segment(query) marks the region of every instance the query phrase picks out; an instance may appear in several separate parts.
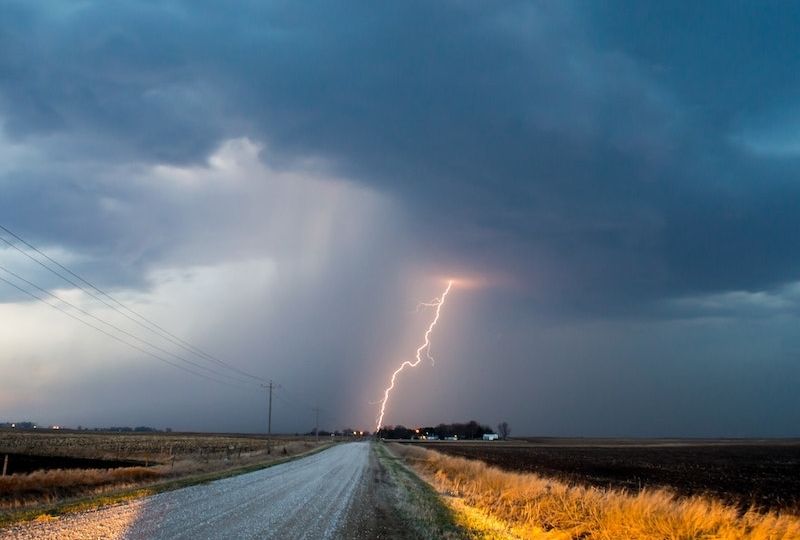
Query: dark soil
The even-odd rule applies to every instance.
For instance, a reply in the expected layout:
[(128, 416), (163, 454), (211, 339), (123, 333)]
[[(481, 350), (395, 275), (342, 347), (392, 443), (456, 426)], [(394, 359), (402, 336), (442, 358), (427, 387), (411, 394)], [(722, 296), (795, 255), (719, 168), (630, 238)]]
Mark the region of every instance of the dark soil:
[(8, 462), (6, 474), (27, 473), (39, 470), (66, 469), (104, 469), (139, 466), (147, 465), (143, 462), (128, 460), (108, 460), (54, 456), (45, 456), (21, 454), (3, 453), (0, 457), (0, 471), (2, 470), (3, 462), (7, 454)]
[(621, 488), (634, 491), (650, 487), (669, 487), (679, 495), (710, 495), (736, 505), (743, 510), (752, 507), (762, 510), (782, 510), (800, 514), (800, 442), (762, 443), (730, 442), (693, 444), (633, 445), (569, 445), (559, 446), (530, 443), (502, 442), (497, 443), (459, 442), (455, 443), (427, 443), (422, 446), (449, 454), (480, 460), (507, 470), (532, 472), (561, 479), (574, 484)]

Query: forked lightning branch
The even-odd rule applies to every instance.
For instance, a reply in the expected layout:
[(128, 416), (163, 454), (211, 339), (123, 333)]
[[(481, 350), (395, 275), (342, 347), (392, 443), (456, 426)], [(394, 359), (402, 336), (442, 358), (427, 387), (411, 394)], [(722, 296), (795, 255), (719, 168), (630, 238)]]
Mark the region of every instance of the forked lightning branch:
[(417, 349), (414, 361), (405, 360), (392, 374), (389, 386), (385, 389), (383, 398), (380, 403), (380, 412), (376, 422), (377, 430), (381, 429), (389, 396), (395, 385), (398, 374), (407, 367), (413, 368), (421, 363), (423, 351), (427, 358), (433, 362), (433, 358), (430, 352), (431, 343), (430, 337), (434, 329), (438, 322), (445, 300), (453, 285), (453, 280), (449, 280), (447, 286), (441, 296), (428, 303), (423, 303), (419, 306), (427, 307), (431, 307), (435, 309), (435, 316), (425, 332), (423, 342)]

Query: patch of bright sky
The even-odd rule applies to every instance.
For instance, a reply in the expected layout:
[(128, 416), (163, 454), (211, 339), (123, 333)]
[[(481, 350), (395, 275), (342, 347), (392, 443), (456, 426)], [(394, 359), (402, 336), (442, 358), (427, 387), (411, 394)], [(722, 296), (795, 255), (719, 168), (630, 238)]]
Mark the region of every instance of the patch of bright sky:
[(753, 291), (736, 290), (707, 295), (683, 297), (668, 301), (668, 306), (679, 309), (685, 309), (695, 317), (701, 317), (709, 315), (727, 315), (740, 317), (768, 315), (790, 311), (800, 310), (800, 282), (794, 282), (775, 290)]
[(742, 129), (732, 137), (733, 142), (745, 148), (754, 154), (766, 157), (787, 158), (800, 157), (800, 110), (790, 110), (764, 117)]

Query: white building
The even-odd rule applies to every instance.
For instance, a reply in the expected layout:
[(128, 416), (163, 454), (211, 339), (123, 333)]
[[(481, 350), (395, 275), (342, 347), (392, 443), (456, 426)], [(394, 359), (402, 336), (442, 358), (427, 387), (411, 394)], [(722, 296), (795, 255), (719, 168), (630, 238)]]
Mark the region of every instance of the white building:
[(499, 436), (495, 433), (488, 433), (483, 435), (483, 440), (489, 441), (498, 440)]

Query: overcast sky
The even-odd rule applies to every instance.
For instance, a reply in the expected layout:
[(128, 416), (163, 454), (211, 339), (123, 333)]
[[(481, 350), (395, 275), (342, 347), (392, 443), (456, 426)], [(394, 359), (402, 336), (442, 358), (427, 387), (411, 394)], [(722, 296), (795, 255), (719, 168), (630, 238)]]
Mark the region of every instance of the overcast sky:
[[(0, 224), (175, 336), (244, 372), (277, 382), (273, 431), (308, 431), (314, 424), (313, 406), (322, 408), (321, 427), (373, 429), (382, 391), (396, 365), (412, 358), (434, 313), (416, 305), (440, 295), (449, 277), (457, 280), (431, 338), (435, 361), (402, 373), (388, 404), (385, 424), (421, 425), (474, 419), (492, 425), (506, 419), (514, 434), (606, 436), (799, 436), (800, 395), (800, 7), (785, 3), (539, 2), (236, 2), (19, 2), (0, 3)], [(25, 256), (41, 257), (0, 230), (25, 253), (0, 244), (0, 265), (85, 311), (51, 303), (129, 342), (131, 334), (161, 348), (155, 354), (195, 371), (173, 354), (247, 382), (233, 387), (193, 375), (102, 334), (0, 281), (0, 420), (76, 425), (141, 425), (215, 431), (258, 431), (266, 428), (266, 394), (260, 383), (165, 341)], [(0, 276), (38, 294), (44, 294), (0, 269)]]

